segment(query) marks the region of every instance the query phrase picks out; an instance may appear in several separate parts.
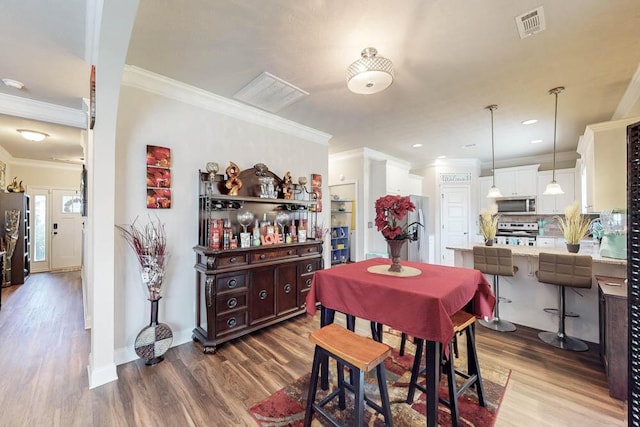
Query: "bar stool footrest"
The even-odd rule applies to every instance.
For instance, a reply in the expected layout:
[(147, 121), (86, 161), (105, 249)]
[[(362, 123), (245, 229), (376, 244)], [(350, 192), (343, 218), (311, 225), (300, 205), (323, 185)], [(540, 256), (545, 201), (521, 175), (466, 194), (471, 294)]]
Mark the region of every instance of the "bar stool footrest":
[[(543, 311), (551, 314), (558, 315), (558, 309), (556, 308), (544, 308)], [(581, 316), (577, 313), (573, 312), (565, 312), (565, 317), (574, 317), (576, 318)]]

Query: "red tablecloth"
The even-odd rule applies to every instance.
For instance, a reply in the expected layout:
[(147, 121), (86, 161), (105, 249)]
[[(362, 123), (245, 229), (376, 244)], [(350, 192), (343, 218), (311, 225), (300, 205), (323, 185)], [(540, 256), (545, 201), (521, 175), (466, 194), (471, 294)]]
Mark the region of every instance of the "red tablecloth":
[(450, 316), (467, 305), (472, 300), (476, 317), (491, 316), (495, 302), (495, 297), (488, 282), (481, 272), (471, 269), (402, 261), (400, 264), (420, 269), (422, 273), (418, 276), (410, 277), (396, 277), (368, 272), (367, 268), (374, 265), (391, 263), (388, 259), (377, 258), (315, 272), (311, 288), (306, 299), (307, 312), (312, 315), (316, 312), (316, 301), (328, 308), (380, 323), (417, 337), (447, 344), (453, 336), (453, 327)]

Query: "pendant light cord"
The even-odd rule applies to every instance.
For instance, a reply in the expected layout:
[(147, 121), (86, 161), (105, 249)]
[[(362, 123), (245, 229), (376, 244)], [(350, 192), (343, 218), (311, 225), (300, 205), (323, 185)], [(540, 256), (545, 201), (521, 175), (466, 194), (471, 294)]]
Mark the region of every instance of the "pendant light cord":
[(564, 91), (564, 87), (560, 86), (549, 90), (549, 94), (555, 94), (555, 101), (554, 124), (554, 134), (553, 139), (554, 143), (553, 148), (553, 166), (552, 179), (552, 183), (556, 182), (555, 178), (556, 162), (556, 151), (557, 129), (557, 121), (558, 99), (558, 94), (563, 91)]
[(485, 108), (490, 110), (491, 118), (491, 131), (492, 153), (492, 186), (495, 187), (495, 160), (494, 137), (494, 127), (493, 112), (496, 108), (497, 110), (497, 105), (490, 105)]

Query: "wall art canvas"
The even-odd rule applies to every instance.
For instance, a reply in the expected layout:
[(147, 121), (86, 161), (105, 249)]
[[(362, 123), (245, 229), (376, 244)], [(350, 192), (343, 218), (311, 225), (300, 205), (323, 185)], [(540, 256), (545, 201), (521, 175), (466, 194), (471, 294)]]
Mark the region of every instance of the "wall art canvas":
[(166, 147), (147, 145), (146, 158), (146, 179), (147, 189), (146, 202), (147, 208), (154, 209), (166, 209), (171, 207), (171, 149)]
[(4, 162), (0, 161), (0, 191), (4, 191), (6, 182), (6, 165)]
[(314, 210), (317, 212), (322, 212), (322, 176), (319, 174), (312, 174), (312, 180), (311, 184), (312, 198), (318, 202)]

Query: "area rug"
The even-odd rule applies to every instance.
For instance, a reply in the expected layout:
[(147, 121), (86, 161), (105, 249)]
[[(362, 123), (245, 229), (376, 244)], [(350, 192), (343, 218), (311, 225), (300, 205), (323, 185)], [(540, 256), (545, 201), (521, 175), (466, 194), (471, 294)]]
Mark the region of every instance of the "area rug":
[[(394, 350), (392, 356), (385, 361), (387, 385), (389, 394), (394, 426), (425, 426), (426, 395), (418, 390), (412, 405), (405, 403), (413, 360), (413, 354), (400, 355)], [(297, 427), (303, 425), (304, 415), (310, 375), (305, 375), (252, 407), (249, 411), (261, 427)], [(468, 390), (458, 399), (461, 426), (492, 427), (511, 372), (481, 367), (486, 407), (479, 407), (474, 389)], [(353, 402), (347, 391), (347, 408), (340, 412), (336, 398), (324, 407), (343, 425), (353, 425), (352, 414)], [(379, 395), (374, 369), (367, 378), (365, 390), (367, 396), (379, 402)], [(384, 418), (366, 406), (365, 425), (373, 427), (384, 426)], [(439, 403), (438, 420), (439, 425), (451, 425), (450, 410), (445, 406)], [(334, 374), (328, 391), (322, 391), (319, 387), (316, 399), (320, 399), (335, 389), (335, 363), (331, 363), (330, 375)], [(446, 377), (442, 376), (440, 387), (440, 396), (448, 397)], [(316, 415), (311, 426), (330, 426), (329, 422)], [(456, 366), (465, 367), (467, 362), (463, 353), (455, 361)]]

